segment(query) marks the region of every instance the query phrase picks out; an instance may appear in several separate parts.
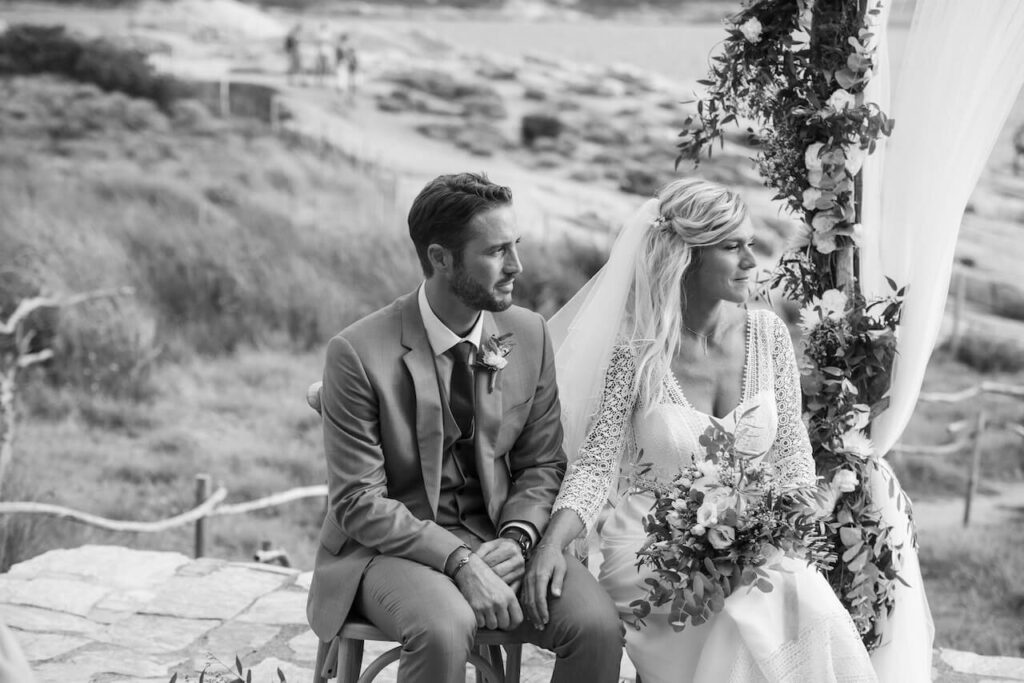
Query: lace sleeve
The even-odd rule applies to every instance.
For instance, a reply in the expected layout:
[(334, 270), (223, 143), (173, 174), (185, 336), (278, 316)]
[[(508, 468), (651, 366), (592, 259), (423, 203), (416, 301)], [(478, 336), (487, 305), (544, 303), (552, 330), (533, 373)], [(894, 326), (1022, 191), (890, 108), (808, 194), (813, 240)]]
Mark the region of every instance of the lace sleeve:
[(778, 418), (777, 436), (770, 452), (771, 461), (784, 488), (796, 488), (812, 486), (816, 483), (815, 469), (808, 434), (802, 419), (802, 408), (799, 375), (791, 339), (784, 323), (776, 315), (771, 315), (769, 335), (774, 376), (774, 388)]
[(589, 534), (617, 478), (620, 456), (623, 451), (627, 422), (631, 416), (635, 401), (633, 386), (635, 367), (634, 351), (628, 346), (618, 346), (614, 350), (606, 372), (603, 391), (595, 422), (587, 433), (577, 457), (571, 466), (553, 506), (552, 514), (563, 507), (576, 511)]

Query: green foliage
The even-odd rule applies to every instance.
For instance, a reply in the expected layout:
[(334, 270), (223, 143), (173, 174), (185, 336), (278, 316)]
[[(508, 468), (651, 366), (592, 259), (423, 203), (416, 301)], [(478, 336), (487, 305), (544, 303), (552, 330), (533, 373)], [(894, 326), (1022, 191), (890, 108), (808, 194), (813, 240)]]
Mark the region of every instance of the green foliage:
[[(222, 671), (215, 671), (211, 673), (209, 665), (205, 667), (199, 674), (198, 683), (253, 683), (253, 669), (245, 669), (239, 657), (236, 655), (234, 661), (234, 670), (216, 658), (212, 659), (221, 667)], [(276, 683), (287, 683), (287, 679), (281, 669), (276, 668)], [(174, 672), (167, 683), (178, 683), (178, 673)]]
[(960, 362), (983, 374), (1006, 372), (1017, 372), (1024, 369), (1024, 349), (1019, 344), (994, 338), (990, 336), (982, 336), (970, 334), (964, 337), (957, 347), (955, 357)]
[(763, 460), (764, 453), (744, 451), (737, 447), (737, 436), (714, 419), (698, 440), (706, 453), (699, 462), (685, 466), (669, 485), (645, 475), (650, 466), (641, 465), (639, 473), (630, 478), (631, 487), (653, 494), (655, 501), (643, 524), (649, 539), (637, 553), (638, 564), (650, 567), (655, 575), (644, 579), (646, 595), (630, 604), (635, 618), (641, 625), (653, 608), (668, 605), (668, 619), (674, 630), (703, 624), (724, 608), (727, 597), (744, 587), (770, 593), (774, 588), (768, 571), (779, 551), (825, 570), (836, 560), (820, 532), (813, 496), (810, 490), (783, 491), (775, 479), (772, 467)]
[(548, 317), (560, 308), (604, 265), (608, 255), (607, 249), (594, 242), (564, 236), (559, 239), (542, 243), (526, 241), (519, 250), (525, 271), (517, 278), (514, 297), (517, 304), (538, 312)]
[[(866, 483), (880, 472), (865, 431), (871, 419), (885, 409), (903, 293), (891, 280), (894, 296), (869, 302), (858, 293), (851, 274), (859, 224), (856, 187), (863, 159), (874, 150), (877, 140), (892, 133), (893, 123), (878, 106), (859, 97), (872, 74), (877, 43), (874, 31), (881, 10), (878, 0), (856, 3), (839, 0), (759, 0), (748, 3), (731, 19), (722, 53), (713, 58), (705, 97), (697, 103), (697, 117), (687, 117), (680, 135), (679, 160), (697, 161), (725, 138), (725, 127), (747, 117), (759, 128), (748, 130), (751, 143), (760, 146), (756, 161), (763, 179), (804, 223), (800, 239), (782, 259), (772, 284), (801, 305), (804, 331), (803, 388), (810, 440), (818, 470), (834, 490), (843, 492), (825, 525), (839, 560), (828, 576), (836, 594), (850, 612), (866, 646), (873, 649), (883, 641), (884, 617), (892, 611), (894, 590), (902, 560)], [(890, 496), (895, 496), (895, 482), (890, 482)]]
[[(90, 303), (31, 321), (38, 340), (57, 352), (47, 369), (49, 381), (107, 395), (144, 399), (151, 395), (150, 378), (154, 361), (203, 353), (226, 353), (254, 343), (296, 349), (318, 348), (342, 327), (412, 288), (420, 277), (415, 255), (405, 235), (382, 224), (381, 202), (393, 192), (339, 156), (241, 124), (199, 125), (202, 107), (194, 102), (188, 118), (165, 114), (147, 101), (49, 77), (0, 80), (0, 285), (0, 314), (10, 313), (19, 298), (43, 292), (63, 294), (129, 285), (135, 288), (135, 298)], [(72, 118), (79, 123), (73, 134), (55, 137)]]
[[(765, 182), (807, 224), (806, 250), (795, 252), (785, 261), (777, 283), (785, 286), (786, 295), (805, 303), (838, 285), (834, 252), (853, 245), (857, 215), (854, 197), (855, 182), (864, 154), (873, 151), (876, 139), (890, 134), (894, 123), (873, 103), (856, 103), (855, 98), (865, 86), (873, 65), (873, 35), (867, 28), (861, 29), (860, 6), (841, 0), (814, 3), (812, 16), (805, 11), (808, 4), (799, 0), (763, 0), (750, 4), (732, 18), (722, 53), (712, 58), (710, 77), (700, 82), (708, 88), (708, 95), (697, 103), (697, 117), (687, 117), (680, 136), (678, 161), (698, 162), (703, 154), (711, 155), (715, 143), (723, 144), (727, 126), (746, 116), (760, 128), (749, 129), (749, 142), (760, 148), (756, 160)], [(877, 9), (869, 9), (866, 21), (870, 23)], [(813, 269), (815, 277), (805, 277)]]
[(186, 86), (172, 77), (156, 73), (142, 52), (122, 48), (102, 39), (84, 39), (67, 33), (63, 26), (44, 26), (25, 24), (17, 24), (9, 27), (0, 37), (0, 75), (28, 75), (44, 73), (58, 74), (86, 83), (92, 83), (107, 91), (116, 91), (152, 101), (164, 111), (169, 111), (174, 102), (188, 94)]
[(999, 316), (1016, 320), (1024, 321), (1024, 292), (1014, 286), (1003, 286), (995, 289), (993, 308), (993, 312)]

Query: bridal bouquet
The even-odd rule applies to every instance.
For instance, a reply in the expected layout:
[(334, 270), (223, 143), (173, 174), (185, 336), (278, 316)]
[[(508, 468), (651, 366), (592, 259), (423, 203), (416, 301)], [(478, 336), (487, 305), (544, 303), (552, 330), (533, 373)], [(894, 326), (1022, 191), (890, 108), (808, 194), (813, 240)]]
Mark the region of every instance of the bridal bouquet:
[(688, 624), (698, 626), (723, 609), (725, 598), (743, 586), (769, 593), (773, 588), (767, 568), (783, 554), (826, 567), (834, 560), (821, 533), (820, 524), (813, 514), (813, 493), (806, 491), (780, 491), (769, 465), (760, 463), (762, 453), (748, 452), (732, 433), (715, 420), (699, 439), (707, 454), (703, 460), (683, 469), (670, 484), (658, 484), (639, 476), (632, 481), (635, 488), (655, 493), (656, 501), (644, 523), (649, 540), (637, 553), (638, 565), (652, 567), (656, 576), (647, 578), (648, 594), (630, 604), (640, 625), (654, 607), (669, 605), (669, 622), (678, 632)]

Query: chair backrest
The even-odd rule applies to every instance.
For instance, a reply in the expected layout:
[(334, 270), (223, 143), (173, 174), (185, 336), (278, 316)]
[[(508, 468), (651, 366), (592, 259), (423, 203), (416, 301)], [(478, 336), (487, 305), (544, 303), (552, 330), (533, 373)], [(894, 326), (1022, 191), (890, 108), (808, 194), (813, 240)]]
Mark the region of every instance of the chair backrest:
[(322, 381), (316, 381), (309, 386), (306, 393), (306, 400), (308, 405), (319, 414), (322, 414)]

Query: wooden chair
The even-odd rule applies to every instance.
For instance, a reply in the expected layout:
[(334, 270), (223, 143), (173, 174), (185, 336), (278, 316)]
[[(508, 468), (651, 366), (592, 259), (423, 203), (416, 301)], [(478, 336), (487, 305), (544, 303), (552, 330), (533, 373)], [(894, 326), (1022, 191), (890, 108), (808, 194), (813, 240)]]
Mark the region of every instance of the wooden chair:
[[(329, 679), (337, 677), (339, 683), (369, 683), (388, 666), (399, 659), (402, 647), (396, 646), (375, 659), (363, 670), (362, 666), (364, 641), (394, 641), (366, 620), (348, 619), (338, 636), (330, 643), (320, 642), (317, 654), (313, 683), (325, 683)], [(479, 630), (468, 662), (477, 669), (477, 683), (519, 683), (523, 642), (504, 631)], [(506, 657), (501, 654), (504, 646)]]
[[(351, 617), (343, 626), (338, 636), (330, 642), (319, 642), (314, 671), (313, 683), (325, 683), (329, 679), (337, 677), (340, 683), (369, 683), (386, 667), (400, 658), (401, 646), (396, 646), (378, 657), (362, 671), (363, 650), (365, 641), (394, 642), (390, 638), (368, 621)], [(478, 630), (469, 662), (477, 669), (477, 683), (519, 683), (523, 642), (506, 631)], [(321, 413), (321, 382), (316, 382), (307, 389), (306, 401), (317, 413)], [(501, 653), (504, 646), (506, 657)]]

